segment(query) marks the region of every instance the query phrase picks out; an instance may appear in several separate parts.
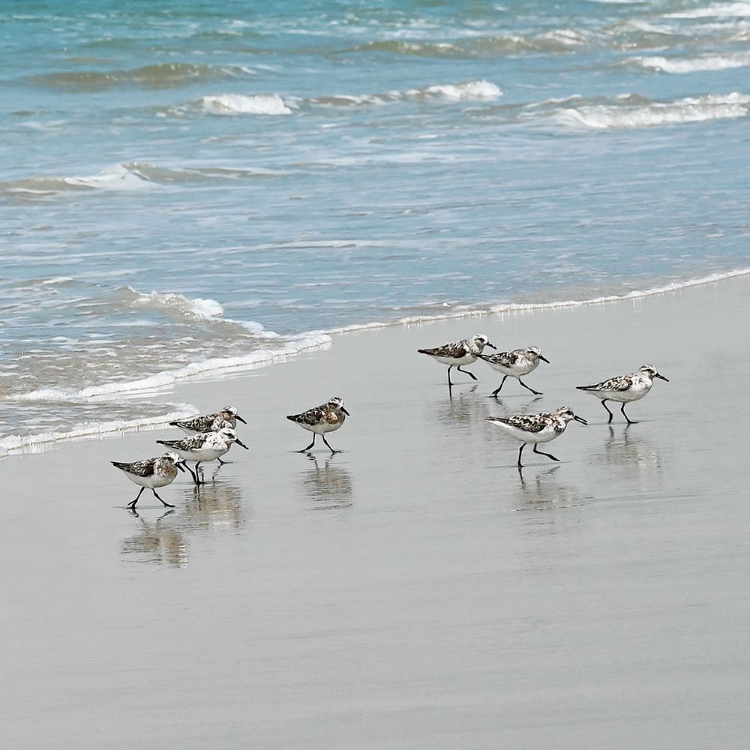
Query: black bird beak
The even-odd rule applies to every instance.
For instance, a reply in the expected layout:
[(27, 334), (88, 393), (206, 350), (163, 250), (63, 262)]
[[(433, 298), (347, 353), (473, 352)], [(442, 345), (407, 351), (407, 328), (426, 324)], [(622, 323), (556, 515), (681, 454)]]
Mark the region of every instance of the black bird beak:
[(579, 422), (585, 425), (588, 425), (588, 423), (585, 419), (578, 416), (574, 416), (574, 419)]
[(669, 382), (669, 380), (665, 377), (662, 375), (658, 373), (656, 373), (654, 377), (664, 380), (665, 382)]
[(342, 405), (341, 410), (345, 415), (350, 416), (349, 412), (348, 412)]
[(180, 462), (176, 462), (175, 465), (178, 470), (184, 473), (185, 472), (185, 468), (183, 466)]
[(539, 359), (549, 364), (550, 362), (547, 358), (540, 354), (539, 357)]
[(488, 342), (484, 345), (491, 348), (494, 350), (497, 350), (497, 347), (491, 343), (489, 342)]
[(243, 443), (238, 437), (234, 442), (243, 448), (247, 450), (249, 450), (248, 446)]
[(248, 424), (247, 423), (242, 417), (237, 414), (235, 414), (235, 419), (239, 421), (244, 424)]

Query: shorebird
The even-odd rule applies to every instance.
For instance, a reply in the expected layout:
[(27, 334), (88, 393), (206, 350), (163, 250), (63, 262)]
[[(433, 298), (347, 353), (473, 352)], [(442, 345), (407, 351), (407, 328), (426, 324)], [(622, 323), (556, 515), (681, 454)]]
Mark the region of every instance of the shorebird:
[[(164, 445), (177, 454), (182, 460), (182, 464), (191, 474), (196, 485), (202, 484), (198, 476), (198, 470), (201, 463), (218, 459), (229, 451), (234, 442), (249, 451), (247, 446), (238, 438), (234, 429), (225, 426), (217, 432), (209, 432), (193, 435), (180, 440), (158, 440), (157, 443)], [(186, 463), (187, 461), (196, 462), (195, 472)]]
[(522, 468), (521, 457), (526, 444), (530, 443), (534, 444), (533, 452), (546, 456), (555, 461), (560, 461), (554, 455), (538, 451), (538, 444), (548, 442), (562, 435), (570, 421), (574, 420), (584, 424), (589, 424), (586, 420), (578, 416), (568, 407), (563, 407), (552, 413), (544, 413), (506, 417), (486, 417), (487, 421), (494, 425), (499, 427), (508, 435), (523, 442), (519, 450), (517, 467)]
[(495, 370), (504, 374), (503, 380), (498, 388), (490, 394), (495, 398), (501, 390), (507, 378), (512, 377), (516, 378), (522, 386), (535, 395), (541, 395), (541, 393), (528, 386), (521, 380), (521, 376), (527, 375), (537, 368), (540, 360), (549, 364), (549, 360), (544, 357), (538, 347), (534, 346), (524, 349), (518, 349), (506, 352), (500, 352), (490, 355), (478, 354), (479, 358), (486, 362)]
[(164, 501), (157, 493), (155, 488), (167, 486), (173, 482), (179, 470), (183, 470), (177, 462), (181, 456), (174, 452), (166, 452), (161, 456), (128, 463), (112, 461), (112, 465), (119, 469), (133, 482), (142, 487), (136, 498), (127, 505), (127, 509), (134, 510), (143, 491), (147, 488), (151, 489), (156, 498), (166, 507), (173, 508), (174, 506)]
[(661, 375), (653, 365), (647, 364), (642, 366), (636, 373), (614, 377), (596, 384), (584, 386), (577, 386), (578, 389), (595, 396), (601, 400), (602, 404), (609, 415), (608, 424), (612, 422), (613, 414), (606, 405), (606, 401), (610, 400), (622, 403), (621, 411), (628, 424), (636, 424), (625, 412), (625, 405), (630, 402), (642, 399), (648, 394), (652, 387), (655, 378), (669, 382), (667, 378)]
[(450, 375), (451, 369), (455, 366), (457, 370), (470, 376), (474, 380), (478, 380), (473, 373), (461, 369), (461, 365), (467, 365), (475, 362), (486, 346), (496, 349), (494, 345), (489, 342), (487, 335), (479, 334), (460, 341), (429, 349), (418, 349), (419, 353), (426, 354), (442, 364), (448, 365), (448, 381), (449, 387), (453, 385)]
[(290, 420), (299, 425), (304, 429), (314, 433), (313, 441), (306, 447), (297, 452), (303, 453), (309, 451), (314, 446), (317, 435), (321, 435), (324, 442), (333, 454), (340, 452), (333, 449), (326, 440), (325, 433), (335, 431), (341, 427), (349, 413), (343, 406), (343, 400), (338, 397), (333, 397), (326, 403), (320, 406), (312, 408), (300, 414), (286, 416)]
[(247, 424), (245, 420), (239, 415), (236, 407), (230, 406), (222, 408), (219, 412), (195, 417), (190, 419), (174, 421), (169, 423), (170, 425), (178, 428), (188, 435), (210, 432), (217, 432), (224, 427), (229, 427), (235, 429), (237, 421)]
[[(196, 417), (186, 420), (182, 420), (170, 422), (170, 426), (174, 426), (182, 430), (185, 434), (190, 435), (211, 432), (217, 432), (223, 428), (228, 427), (234, 429), (237, 421), (247, 424), (245, 420), (239, 415), (236, 407), (232, 406), (228, 406), (222, 408), (219, 412)], [(224, 464), (221, 458), (216, 458), (220, 464)]]

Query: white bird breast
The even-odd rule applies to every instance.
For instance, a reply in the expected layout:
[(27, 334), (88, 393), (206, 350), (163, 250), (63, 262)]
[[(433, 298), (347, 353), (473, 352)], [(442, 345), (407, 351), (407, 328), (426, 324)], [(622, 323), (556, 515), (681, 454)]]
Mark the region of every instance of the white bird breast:
[(551, 425), (545, 426), (540, 432), (529, 432), (507, 424), (502, 422), (492, 422), (490, 423), (500, 428), (508, 435), (518, 440), (528, 443), (543, 443), (551, 440), (558, 436)]

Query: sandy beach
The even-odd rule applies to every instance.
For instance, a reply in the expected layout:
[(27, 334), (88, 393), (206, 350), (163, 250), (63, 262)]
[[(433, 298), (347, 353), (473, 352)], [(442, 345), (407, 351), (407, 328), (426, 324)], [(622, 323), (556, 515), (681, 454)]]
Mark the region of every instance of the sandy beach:
[[(209, 484), (197, 491), (184, 474), (159, 494), (177, 507), (170, 513), (145, 492), (134, 516), (124, 509), (138, 489), (108, 463), (160, 455), (156, 440), (180, 435), (164, 428), (63, 444), (40, 453), (8, 457), (0, 463), (4, 484), (2, 575), (4, 747), (19, 749), (221, 748), (306, 749), (632, 748), (745, 748), (750, 734), (750, 646), (748, 465), (731, 421), (744, 414), (750, 302), (750, 279), (742, 277), (636, 300), (445, 321), (334, 336), (331, 346), (270, 367), (184, 384), (164, 395), (207, 412), (232, 403), (250, 424), (237, 429), (249, 452), (233, 447), (226, 466), (205, 465)], [(415, 351), (482, 332), (501, 350), (537, 344), (549, 360), (524, 380), (544, 395), (536, 398), (509, 379), (498, 401), (488, 397), (502, 378), (481, 361), (471, 366), (479, 382), (455, 373), (452, 392), (446, 386), (446, 369)], [(516, 470), (518, 445), (484, 420), (488, 416), (551, 410), (566, 404), (586, 419), (548, 446), (560, 463), (525, 451), (525, 471)], [(632, 371), (651, 362), (669, 379), (627, 410), (637, 424), (627, 428), (617, 408), (611, 427), (599, 402), (573, 387)], [(321, 443), (311, 456), (296, 453), (311, 437), (284, 417), (341, 395), (352, 417), (328, 441), (343, 452), (332, 457)]]

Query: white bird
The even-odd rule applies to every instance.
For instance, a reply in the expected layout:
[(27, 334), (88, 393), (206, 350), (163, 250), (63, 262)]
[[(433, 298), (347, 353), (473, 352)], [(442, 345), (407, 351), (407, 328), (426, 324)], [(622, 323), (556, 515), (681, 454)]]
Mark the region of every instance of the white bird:
[(200, 416), (185, 420), (179, 420), (168, 423), (178, 428), (188, 435), (210, 432), (217, 432), (224, 427), (229, 427), (235, 429), (237, 421), (247, 424), (245, 420), (239, 415), (236, 407), (232, 406), (228, 406), (222, 408), (219, 412)]
[(489, 342), (489, 338), (482, 333), (457, 342), (449, 343), (439, 347), (427, 349), (419, 349), (418, 352), (428, 355), (438, 362), (448, 365), (448, 381), (449, 387), (453, 385), (450, 375), (451, 368), (455, 366), (457, 370), (470, 376), (474, 380), (478, 380), (473, 373), (461, 369), (461, 365), (467, 365), (475, 362), (486, 346), (496, 349), (494, 345)]
[[(201, 463), (218, 459), (229, 451), (232, 445), (236, 443), (247, 450), (250, 449), (238, 438), (234, 429), (225, 427), (216, 432), (201, 433), (179, 440), (158, 440), (157, 443), (161, 444), (178, 454), (185, 466), (191, 474), (196, 485), (201, 484), (198, 475), (198, 469)], [(196, 462), (195, 472), (186, 465), (187, 461)]]
[(314, 433), (313, 441), (305, 448), (297, 452), (303, 453), (309, 451), (314, 446), (317, 435), (321, 435), (324, 442), (333, 454), (340, 452), (333, 449), (326, 440), (325, 434), (340, 429), (349, 413), (343, 406), (343, 400), (338, 397), (333, 397), (323, 405), (312, 408), (300, 414), (286, 416), (289, 420), (298, 424), (304, 429)]
[(528, 443), (534, 443), (533, 451), (538, 454), (546, 456), (555, 461), (560, 461), (554, 455), (538, 451), (538, 444), (548, 442), (562, 435), (570, 421), (574, 420), (584, 424), (589, 424), (586, 420), (578, 416), (568, 407), (562, 407), (555, 412), (524, 415), (519, 415), (508, 417), (486, 417), (487, 421), (500, 428), (508, 435), (523, 442), (519, 451), (517, 467), (522, 468), (521, 458), (523, 450)]
[(160, 500), (165, 507), (171, 508), (175, 506), (165, 502), (157, 493), (155, 488), (167, 486), (172, 483), (181, 467), (177, 463), (180, 457), (176, 452), (166, 452), (161, 456), (128, 463), (112, 461), (112, 465), (119, 469), (133, 482), (142, 487), (135, 499), (127, 505), (127, 509), (134, 510), (144, 489), (151, 489), (156, 498)]
[(533, 346), (528, 348), (496, 353), (491, 355), (479, 354), (479, 358), (486, 362), (495, 370), (504, 374), (501, 384), (491, 395), (496, 397), (501, 390), (507, 378), (512, 377), (516, 378), (522, 386), (536, 395), (541, 395), (541, 393), (528, 386), (521, 380), (521, 376), (527, 375), (537, 368), (540, 360), (549, 364), (549, 360), (544, 357), (538, 347)]
[(599, 398), (609, 415), (608, 424), (612, 422), (613, 414), (606, 405), (606, 401), (610, 400), (622, 403), (621, 411), (626, 420), (628, 425), (637, 423), (629, 419), (625, 411), (625, 405), (630, 402), (642, 399), (648, 394), (652, 387), (655, 378), (669, 382), (667, 378), (661, 375), (653, 365), (647, 364), (642, 366), (637, 372), (628, 375), (616, 376), (596, 384), (584, 386), (577, 386), (576, 388)]

